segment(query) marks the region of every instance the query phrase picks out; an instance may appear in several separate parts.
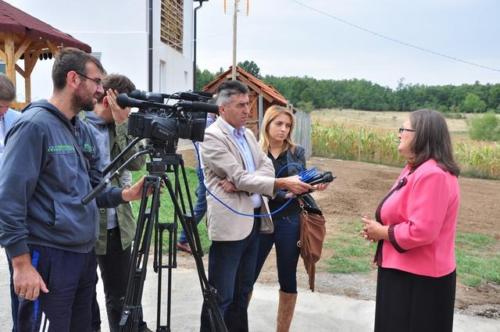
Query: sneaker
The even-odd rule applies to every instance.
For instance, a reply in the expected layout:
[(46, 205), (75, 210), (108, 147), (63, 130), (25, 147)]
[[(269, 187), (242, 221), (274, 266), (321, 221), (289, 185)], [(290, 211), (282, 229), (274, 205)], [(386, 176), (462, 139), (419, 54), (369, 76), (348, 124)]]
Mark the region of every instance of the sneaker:
[(190, 249), (189, 243), (185, 243), (179, 242), (176, 244), (176, 248), (181, 251), (191, 254), (192, 254), (191, 247)]

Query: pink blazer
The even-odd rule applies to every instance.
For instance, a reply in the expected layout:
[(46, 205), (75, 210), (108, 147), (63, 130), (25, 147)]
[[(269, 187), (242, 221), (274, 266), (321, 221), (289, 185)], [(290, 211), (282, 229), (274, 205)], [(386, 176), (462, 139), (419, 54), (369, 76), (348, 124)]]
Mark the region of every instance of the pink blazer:
[(390, 241), (383, 241), (381, 263), (381, 267), (398, 269), (419, 275), (434, 277), (440, 277), (448, 274), (456, 270), (455, 251), (455, 238), (457, 218), (460, 200), (460, 193), (457, 177), (441, 169), (434, 160), (428, 160), (410, 174), (410, 167), (405, 167), (394, 187), (401, 181), (406, 182), (404, 186), (392, 193), (383, 204), (379, 214), (383, 225), (389, 225), (389, 235)]

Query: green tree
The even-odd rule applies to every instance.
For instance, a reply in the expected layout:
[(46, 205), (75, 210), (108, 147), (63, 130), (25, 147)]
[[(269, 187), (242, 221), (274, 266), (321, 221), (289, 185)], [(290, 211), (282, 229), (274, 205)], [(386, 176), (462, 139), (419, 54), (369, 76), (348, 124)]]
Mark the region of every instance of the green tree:
[(202, 71), (198, 68), (197, 67), (197, 71), (195, 89), (197, 91), (201, 91), (205, 85), (206, 85), (212, 81), (215, 77), (216, 76), (206, 69)]
[(253, 61), (246, 60), (242, 62), (237, 63), (239, 64), (237, 65), (254, 76), (258, 78), (261, 78), (260, 73), (260, 69), (258, 65)]
[(468, 93), (465, 98), (462, 104), (461, 105), (461, 110), (462, 112), (471, 113), (475, 113), (484, 112), (486, 109), (486, 103), (477, 95), (473, 93)]

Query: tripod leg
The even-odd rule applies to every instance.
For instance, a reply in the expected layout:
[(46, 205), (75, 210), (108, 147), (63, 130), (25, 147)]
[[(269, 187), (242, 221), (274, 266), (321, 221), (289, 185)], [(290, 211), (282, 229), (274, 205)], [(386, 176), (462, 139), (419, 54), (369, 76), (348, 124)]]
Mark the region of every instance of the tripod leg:
[[(221, 332), (226, 332), (227, 329), (217, 303), (217, 290), (209, 284), (206, 275), (201, 255), (197, 251), (193, 251), (193, 257), (195, 261), (200, 282), (200, 285), (204, 299), (203, 305), (207, 307), (210, 318), (211, 327), (212, 331)], [(164, 176), (162, 178), (167, 188), (172, 199), (173, 206), (176, 213), (183, 228), (186, 230), (186, 221), (175, 195), (172, 185), (168, 177)], [(193, 232), (186, 232), (186, 237), (190, 246), (194, 247), (196, 245), (194, 241)]]
[[(138, 331), (142, 311), (141, 302), (146, 274), (148, 257), (150, 246), (153, 227), (158, 215), (156, 212), (159, 208), (159, 201), (161, 178), (153, 176), (147, 176), (144, 181), (143, 189), (138, 218), (136, 234), (135, 234), (129, 269), (128, 281), (120, 325), (120, 331)], [(151, 206), (149, 210), (147, 209), (149, 200), (147, 194), (152, 190), (151, 201)]]

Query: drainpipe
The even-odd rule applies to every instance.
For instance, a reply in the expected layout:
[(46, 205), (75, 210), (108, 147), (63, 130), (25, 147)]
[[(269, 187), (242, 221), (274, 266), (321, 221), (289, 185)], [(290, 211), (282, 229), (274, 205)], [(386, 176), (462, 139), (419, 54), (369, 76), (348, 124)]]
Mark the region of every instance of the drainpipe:
[(209, 1), (207, 0), (193, 0), (199, 2), (199, 6), (194, 9), (194, 28), (193, 55), (193, 91), (197, 90), (196, 89), (196, 83), (197, 77), (196, 73), (197, 59), (197, 11), (201, 8), (204, 1)]
[(148, 91), (152, 91), (153, 87), (153, 0), (149, 0), (148, 8), (149, 18), (149, 22), (148, 43)]

